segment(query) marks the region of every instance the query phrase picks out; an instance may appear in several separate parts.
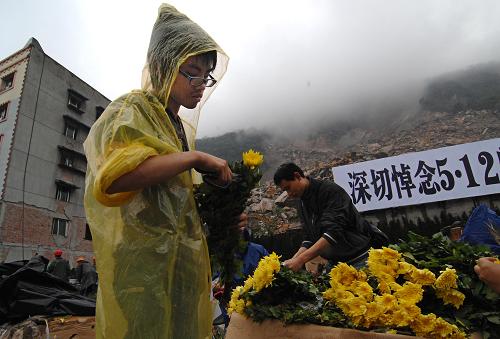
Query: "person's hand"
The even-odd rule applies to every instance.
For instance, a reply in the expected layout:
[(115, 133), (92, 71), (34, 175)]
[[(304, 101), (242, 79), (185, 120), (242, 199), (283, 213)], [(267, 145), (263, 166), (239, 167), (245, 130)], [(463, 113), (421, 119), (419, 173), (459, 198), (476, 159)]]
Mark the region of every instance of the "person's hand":
[(484, 257), (477, 260), (474, 269), (480, 280), (484, 282), (497, 293), (500, 293), (500, 264), (498, 263), (498, 259), (490, 257)]
[(299, 256), (296, 257), (291, 259), (289, 259), (284, 262), (284, 266), (288, 267), (290, 269), (295, 272), (296, 272), (302, 269), (303, 268), (305, 263), (303, 261)]
[(213, 173), (217, 178), (217, 183), (221, 185), (227, 184), (231, 182), (232, 178), (232, 173), (226, 160), (213, 156), (207, 153), (196, 151), (198, 158), (196, 168), (208, 173)]
[(242, 213), (238, 216), (237, 220), (237, 224), (234, 226), (238, 228), (240, 232), (243, 232), (248, 225), (248, 216), (246, 213)]

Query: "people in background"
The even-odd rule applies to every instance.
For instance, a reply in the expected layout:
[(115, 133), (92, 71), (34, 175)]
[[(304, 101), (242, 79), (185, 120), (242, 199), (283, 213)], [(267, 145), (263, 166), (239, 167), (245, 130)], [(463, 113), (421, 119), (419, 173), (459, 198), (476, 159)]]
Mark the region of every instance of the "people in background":
[(69, 283), (69, 278), (71, 271), (70, 265), (67, 259), (62, 259), (63, 251), (57, 248), (54, 252), (55, 259), (50, 262), (47, 267), (47, 272), (52, 274)]
[(284, 265), (295, 271), (302, 269), (306, 263), (318, 256), (328, 259), (331, 263), (345, 262), (358, 268), (365, 264), (370, 247), (379, 247), (388, 242), (387, 236), (375, 226), (369, 224), (360, 214), (344, 189), (332, 181), (320, 180), (305, 176), (303, 170), (294, 163), (285, 163), (278, 168), (274, 176), (274, 183), (293, 198), (297, 198), (299, 203), (298, 210), (306, 236), (296, 254), (290, 259), (285, 261)]
[(81, 256), (77, 258), (77, 267), (75, 271), (75, 277), (80, 284), (80, 294), (89, 297), (95, 298), (97, 291), (97, 285), (98, 279), (96, 270), (94, 266), (87, 261), (85, 257)]

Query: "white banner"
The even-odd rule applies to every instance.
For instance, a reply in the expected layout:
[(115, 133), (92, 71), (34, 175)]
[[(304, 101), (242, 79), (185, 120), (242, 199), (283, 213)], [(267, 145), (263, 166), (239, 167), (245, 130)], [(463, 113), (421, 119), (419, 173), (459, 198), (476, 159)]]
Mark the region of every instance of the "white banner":
[(350, 196), (359, 211), (373, 210), (408, 205), (412, 205), (424, 203), (500, 193), (500, 138), (436, 149), (369, 161), (332, 168), (335, 182), (345, 189)]

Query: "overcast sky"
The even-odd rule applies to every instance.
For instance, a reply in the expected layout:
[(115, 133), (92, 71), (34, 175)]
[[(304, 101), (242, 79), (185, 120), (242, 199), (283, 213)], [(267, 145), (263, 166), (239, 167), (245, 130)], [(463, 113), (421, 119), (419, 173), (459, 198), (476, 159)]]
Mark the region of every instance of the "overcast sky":
[[(230, 63), (225, 77), (202, 111), (198, 136), (211, 136), (243, 128), (304, 126), (320, 116), (337, 116), (370, 109), (380, 103), (395, 101), (413, 91), (414, 85), (441, 73), (466, 67), (473, 64), (500, 60), (500, 0), (403, 1), (307, 0), (197, 1), (169, 1), (204, 28), (230, 56)], [(2, 26), (0, 33), (0, 60), (23, 47), (31, 35), (37, 39), (46, 53), (112, 100), (122, 94), (140, 86), (141, 71), (144, 64), (151, 30), (161, 1), (25, 0), (1, 0)]]

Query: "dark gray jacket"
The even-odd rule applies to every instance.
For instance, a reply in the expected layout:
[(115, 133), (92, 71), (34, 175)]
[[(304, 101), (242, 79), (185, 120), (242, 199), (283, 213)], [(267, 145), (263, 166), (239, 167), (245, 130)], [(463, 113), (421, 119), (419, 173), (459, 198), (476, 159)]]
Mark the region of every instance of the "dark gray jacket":
[(60, 257), (56, 257), (53, 261), (50, 262), (47, 268), (47, 272), (48, 272), (58, 277), (67, 282), (69, 281), (69, 277), (71, 270), (70, 266), (68, 261)]
[(76, 279), (80, 282), (81, 286), (81, 290), (84, 291), (90, 287), (97, 284), (98, 278), (97, 273), (95, 267), (88, 262), (84, 261), (79, 263), (75, 271)]
[(303, 227), (305, 235), (305, 241), (301, 245), (308, 248), (322, 237), (332, 245), (335, 255), (328, 259), (335, 262), (340, 261), (345, 262), (358, 256), (366, 251), (370, 247), (371, 239), (371, 226), (360, 214), (355, 207), (347, 193), (338, 185), (331, 181), (323, 181), (308, 177), (310, 184), (299, 201), (298, 213), (303, 223)]

